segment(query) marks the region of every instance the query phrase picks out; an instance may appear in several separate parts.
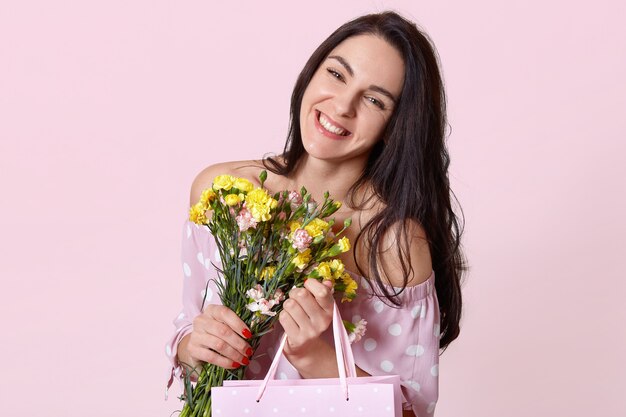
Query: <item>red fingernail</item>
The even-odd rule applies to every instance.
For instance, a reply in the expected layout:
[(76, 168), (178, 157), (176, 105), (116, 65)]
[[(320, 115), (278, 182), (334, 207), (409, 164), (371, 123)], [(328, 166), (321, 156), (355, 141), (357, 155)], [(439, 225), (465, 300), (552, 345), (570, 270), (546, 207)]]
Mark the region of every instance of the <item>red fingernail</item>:
[(243, 329), (242, 333), (245, 338), (250, 338), (252, 337), (252, 333), (247, 329)]
[(231, 366), (235, 368), (237, 368), (241, 366), (242, 365), (237, 362), (233, 362)]
[(244, 357), (241, 362), (242, 362), (243, 365), (248, 365), (249, 363), (249, 359), (245, 357)]
[(252, 355), (253, 351), (253, 349), (249, 347), (250, 348), (247, 348), (246, 352), (246, 356), (250, 357)]

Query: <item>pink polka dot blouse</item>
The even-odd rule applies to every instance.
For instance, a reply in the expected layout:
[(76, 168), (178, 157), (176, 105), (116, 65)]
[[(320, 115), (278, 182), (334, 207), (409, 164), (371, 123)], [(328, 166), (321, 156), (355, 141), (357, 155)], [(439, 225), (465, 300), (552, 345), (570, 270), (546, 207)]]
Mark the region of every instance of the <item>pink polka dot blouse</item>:
[[(417, 417), (433, 416), (438, 396), (438, 373), (440, 326), (439, 307), (435, 289), (433, 273), (424, 283), (407, 288), (400, 296), (401, 308), (391, 307), (372, 294), (371, 288), (366, 280), (355, 274), (351, 275), (360, 283), (356, 299), (348, 303), (337, 303), (343, 318), (355, 322), (364, 318), (367, 322), (366, 333), (362, 339), (352, 344), (356, 365), (370, 375), (399, 374), (402, 382), (403, 405), (404, 409), (412, 409)], [(181, 339), (192, 331), (192, 320), (200, 313), (206, 290), (206, 303), (220, 304), (220, 300), (214, 283), (210, 280), (218, 277), (214, 264), (219, 265), (220, 261), (215, 242), (208, 229), (187, 221), (183, 226), (182, 247), (183, 289), (183, 308), (173, 322), (175, 330), (166, 345), (166, 353), (171, 365), (168, 389), (174, 379), (181, 379), (182, 368), (177, 359), (177, 346)], [(260, 345), (254, 353), (245, 376), (250, 379), (262, 379), (268, 369), (283, 331), (277, 322), (276, 330), (263, 336)], [(283, 356), (277, 371), (278, 378), (291, 379), (301, 378), (297, 370)], [(324, 336), (332, 345), (332, 336), (330, 328)]]

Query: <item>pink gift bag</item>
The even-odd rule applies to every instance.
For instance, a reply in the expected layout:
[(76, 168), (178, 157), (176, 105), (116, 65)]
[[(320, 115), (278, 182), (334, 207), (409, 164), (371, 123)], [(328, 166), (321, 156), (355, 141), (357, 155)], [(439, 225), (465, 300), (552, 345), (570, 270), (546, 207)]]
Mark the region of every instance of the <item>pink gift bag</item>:
[(343, 325), (337, 306), (335, 304), (333, 319), (333, 334), (340, 378), (284, 380), (273, 379), (286, 341), (286, 335), (283, 336), (272, 363), (264, 380), (225, 381), (223, 387), (212, 387), (212, 417), (261, 417), (328, 416), (349, 417), (353, 416), (366, 417), (402, 417), (402, 405), (399, 375), (356, 377), (356, 369), (347, 333)]

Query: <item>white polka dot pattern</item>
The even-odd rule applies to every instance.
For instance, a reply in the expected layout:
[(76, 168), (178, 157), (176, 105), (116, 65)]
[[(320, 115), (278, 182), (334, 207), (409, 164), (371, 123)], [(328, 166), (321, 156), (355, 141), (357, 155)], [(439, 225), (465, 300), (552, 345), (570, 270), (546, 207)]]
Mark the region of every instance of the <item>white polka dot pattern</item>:
[(418, 382), (409, 380), (410, 381), (406, 381), (406, 385), (408, 386), (417, 392), (419, 392), (421, 388), (420, 384)]
[(369, 338), (364, 341), (364, 349), (369, 352), (370, 352), (376, 349), (377, 345), (377, 344), (376, 340)]
[(394, 366), (394, 365), (391, 361), (387, 360), (385, 360), (381, 362), (380, 367), (383, 371), (387, 372), (391, 372), (393, 370)]
[(417, 357), (423, 355), (423, 354), (425, 350), (423, 346), (419, 345), (411, 345), (406, 349), (405, 354), (409, 356), (413, 356)]
[(400, 336), (402, 332), (401, 324), (395, 323), (388, 327), (388, 332), (393, 336)]

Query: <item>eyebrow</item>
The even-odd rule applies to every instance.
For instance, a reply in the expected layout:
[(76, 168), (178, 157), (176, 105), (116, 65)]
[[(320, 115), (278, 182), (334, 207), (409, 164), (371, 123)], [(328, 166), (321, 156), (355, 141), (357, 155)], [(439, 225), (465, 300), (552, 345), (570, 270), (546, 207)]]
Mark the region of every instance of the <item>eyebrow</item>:
[[(336, 55), (331, 55), (326, 59), (333, 59), (339, 62), (345, 69), (349, 74), (352, 78), (354, 76), (354, 72), (352, 68), (349, 64), (343, 57)], [(370, 89), (384, 95), (388, 98), (395, 104), (397, 102), (395, 97), (386, 89), (380, 86), (376, 85), (370, 85), (369, 88)]]

